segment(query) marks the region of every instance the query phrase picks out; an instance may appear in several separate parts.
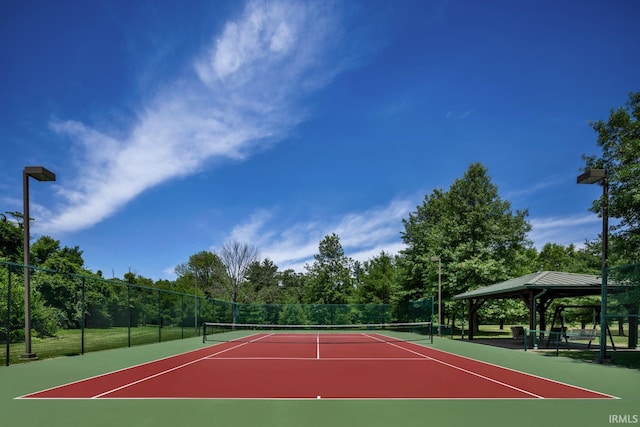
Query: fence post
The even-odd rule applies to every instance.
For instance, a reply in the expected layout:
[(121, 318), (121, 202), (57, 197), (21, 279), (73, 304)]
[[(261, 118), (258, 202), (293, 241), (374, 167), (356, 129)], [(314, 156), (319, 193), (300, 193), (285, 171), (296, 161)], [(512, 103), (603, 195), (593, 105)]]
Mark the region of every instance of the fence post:
[(86, 293), (85, 288), (85, 277), (82, 277), (81, 296), (81, 354), (83, 355), (85, 351), (85, 334), (86, 318), (85, 311), (86, 313), (85, 297)]
[(6, 366), (10, 366), (10, 351), (11, 329), (11, 290), (12, 284), (11, 269), (9, 265), (6, 265), (8, 276), (7, 299), (7, 311), (6, 342)]
[(162, 323), (162, 319), (161, 298), (161, 294), (159, 289), (158, 288), (157, 294), (158, 320), (158, 343), (162, 342), (161, 335)]
[(131, 289), (131, 285), (128, 283), (126, 284), (127, 288), (127, 301), (128, 323), (128, 347), (131, 347), (131, 330), (132, 316), (131, 301), (131, 297), (130, 293)]

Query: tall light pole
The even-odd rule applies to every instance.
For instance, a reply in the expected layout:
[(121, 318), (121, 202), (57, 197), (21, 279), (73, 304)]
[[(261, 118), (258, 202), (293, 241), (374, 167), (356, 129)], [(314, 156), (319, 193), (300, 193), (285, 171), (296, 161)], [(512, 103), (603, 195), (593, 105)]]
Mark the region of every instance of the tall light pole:
[(438, 336), (441, 336), (442, 310), (442, 303), (441, 280), (441, 256), (435, 256), (430, 258), (432, 262), (438, 262)]
[(30, 228), (29, 199), (29, 176), (39, 181), (55, 181), (56, 177), (54, 173), (41, 166), (29, 166), (24, 168), (23, 173), (23, 234), (24, 264), (24, 280), (25, 302), (25, 353), (19, 357), (23, 360), (32, 360), (37, 358), (36, 354), (32, 352), (31, 343), (31, 314), (30, 291)]
[(601, 183), (603, 187), (602, 224), (602, 273), (601, 296), (600, 325), (600, 349), (598, 357), (598, 363), (602, 364), (606, 356), (606, 332), (607, 328), (606, 315), (607, 311), (608, 261), (608, 189), (609, 185), (608, 180), (608, 175), (606, 169), (591, 169), (577, 177), (577, 184), (588, 184)]

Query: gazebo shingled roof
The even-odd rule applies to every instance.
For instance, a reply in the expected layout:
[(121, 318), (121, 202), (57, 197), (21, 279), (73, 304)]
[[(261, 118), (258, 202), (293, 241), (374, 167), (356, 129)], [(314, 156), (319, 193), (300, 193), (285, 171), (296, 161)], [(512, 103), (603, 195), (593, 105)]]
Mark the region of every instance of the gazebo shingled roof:
[(600, 295), (602, 280), (600, 276), (595, 275), (571, 273), (552, 271), (543, 271), (530, 274), (459, 294), (453, 297), (454, 300), (463, 300), (481, 298), (487, 299), (508, 298), (515, 298), (520, 296), (530, 290), (539, 290), (546, 289), (553, 294), (554, 298), (591, 295)]

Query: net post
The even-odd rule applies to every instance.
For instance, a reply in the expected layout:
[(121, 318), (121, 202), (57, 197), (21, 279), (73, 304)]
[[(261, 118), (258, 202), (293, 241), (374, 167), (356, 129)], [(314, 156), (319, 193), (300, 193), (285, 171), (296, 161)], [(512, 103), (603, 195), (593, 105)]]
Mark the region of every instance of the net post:
[[(435, 316), (434, 317), (435, 305), (434, 298), (435, 297), (431, 296), (431, 309), (430, 318), (432, 325), (431, 329), (433, 333), (433, 323)], [(438, 324), (440, 328), (440, 313), (438, 313)]]
[(180, 295), (181, 299), (180, 316), (181, 334), (181, 338), (184, 339), (184, 295)]
[(430, 325), (430, 344), (433, 344), (433, 322), (431, 322)]
[(158, 297), (157, 299), (158, 319), (158, 343), (162, 342), (162, 317), (161, 298), (161, 294), (159, 288), (157, 293)]
[(131, 348), (131, 335), (132, 317), (131, 296), (131, 284), (127, 283), (127, 312), (128, 316), (127, 335), (127, 347)]

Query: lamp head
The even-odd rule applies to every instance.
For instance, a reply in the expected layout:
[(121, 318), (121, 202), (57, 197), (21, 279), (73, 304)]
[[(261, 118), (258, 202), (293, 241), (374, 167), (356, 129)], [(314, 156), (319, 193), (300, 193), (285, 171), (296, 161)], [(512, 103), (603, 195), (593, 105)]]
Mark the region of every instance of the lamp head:
[(577, 177), (577, 184), (591, 184), (596, 183), (601, 181), (607, 177), (607, 173), (605, 169), (591, 169)]
[(24, 168), (24, 174), (33, 178), (39, 181), (56, 181), (56, 175), (52, 172), (45, 168), (41, 166), (28, 166)]

